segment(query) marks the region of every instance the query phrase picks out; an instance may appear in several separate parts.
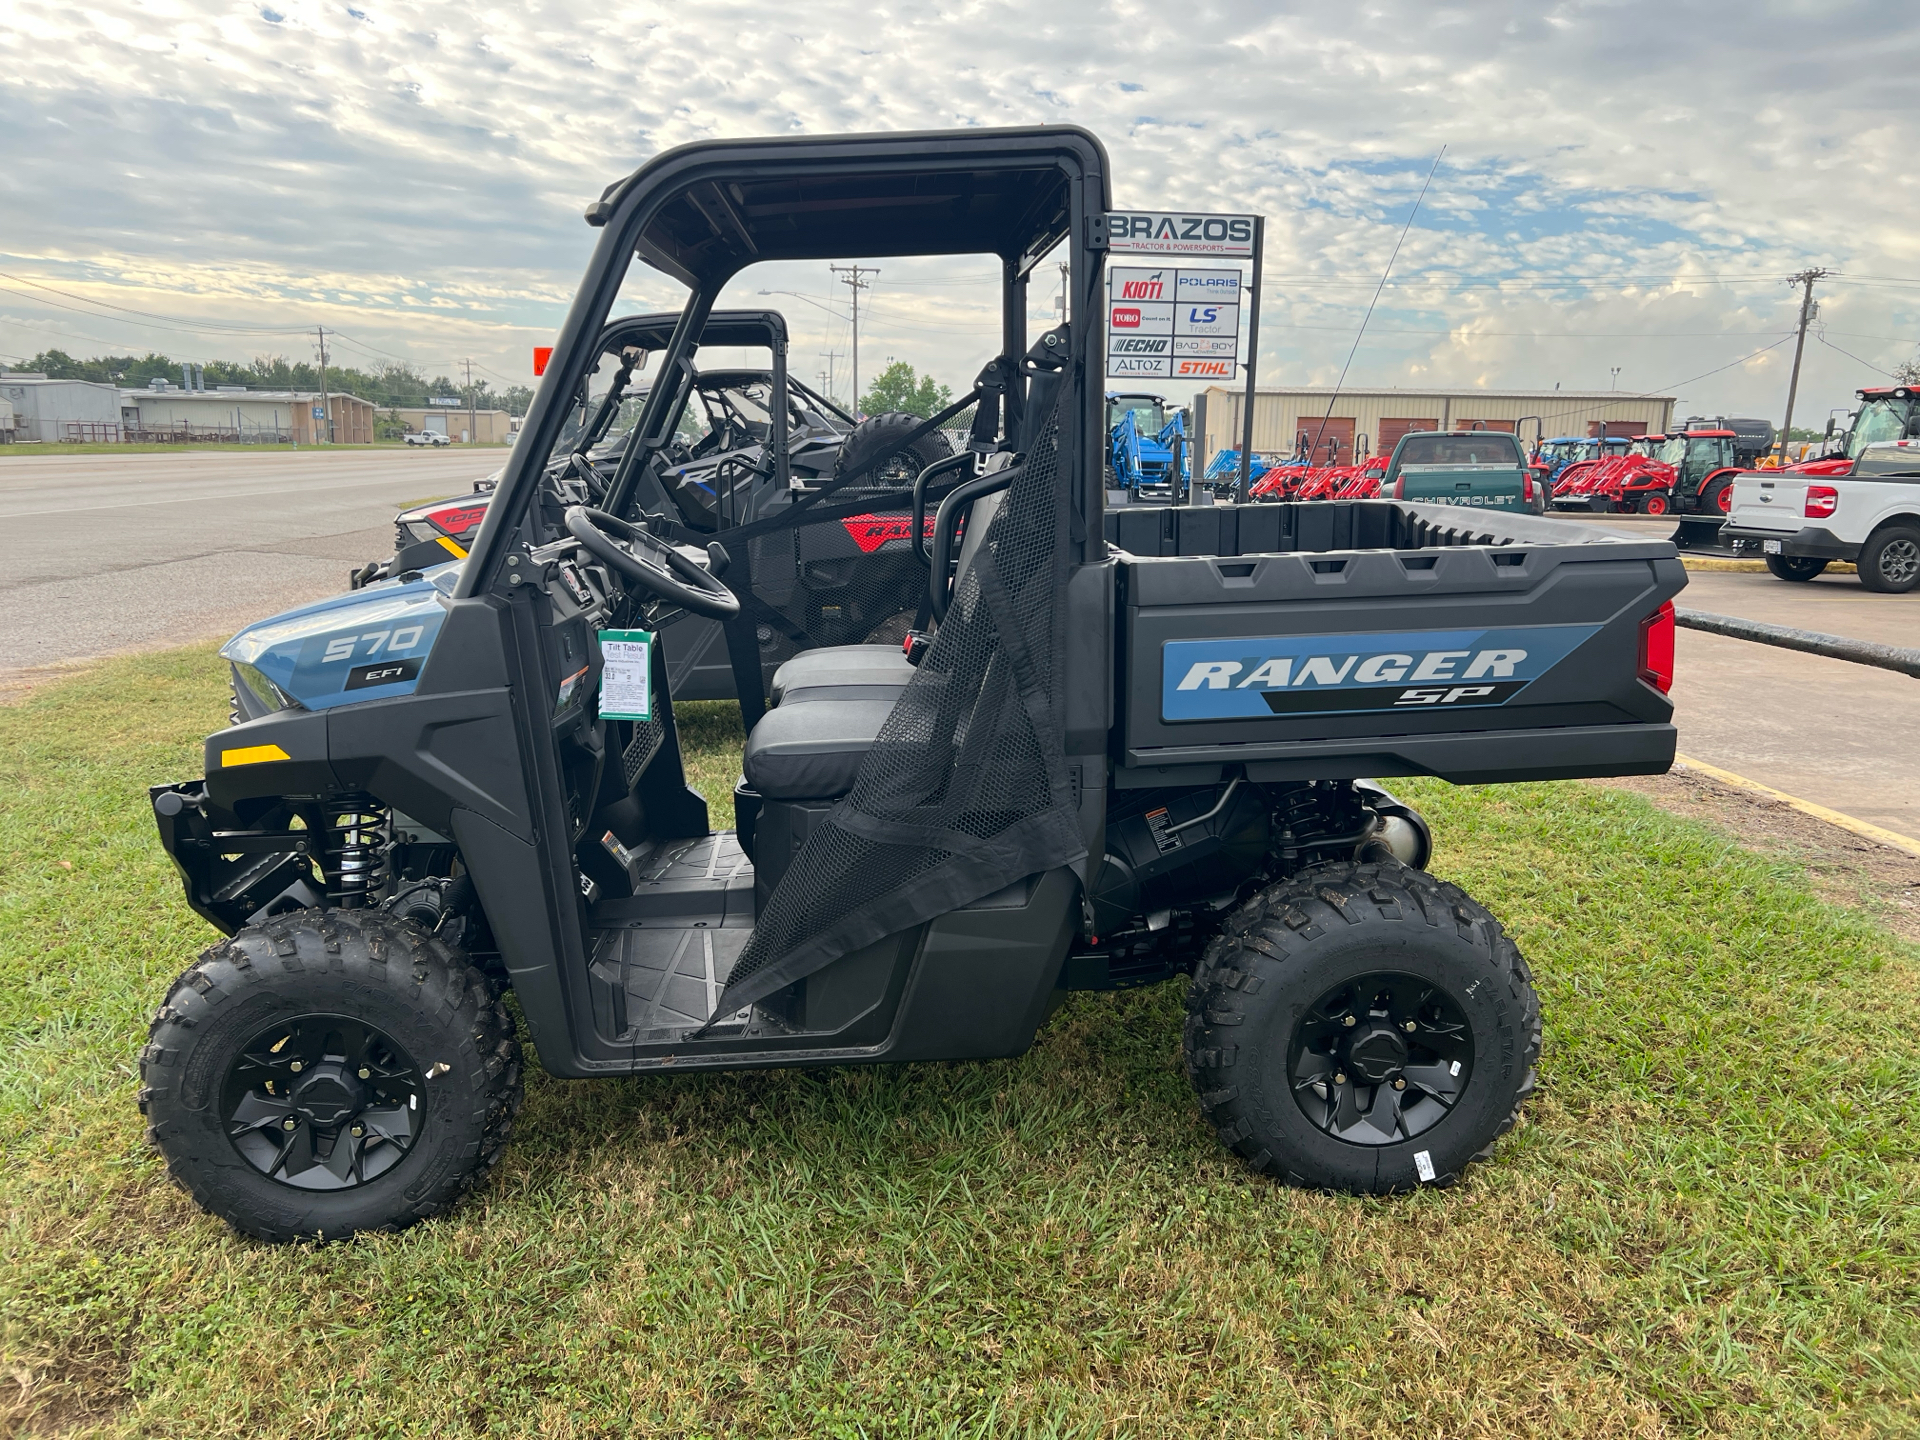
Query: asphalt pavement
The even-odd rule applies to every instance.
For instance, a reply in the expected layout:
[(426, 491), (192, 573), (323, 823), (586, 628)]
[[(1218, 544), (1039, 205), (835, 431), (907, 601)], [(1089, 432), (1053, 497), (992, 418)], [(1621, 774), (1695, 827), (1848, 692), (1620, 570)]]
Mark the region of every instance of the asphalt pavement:
[(0, 457), (0, 524), (12, 538), (12, 559), (0, 581), (0, 694), (32, 681), (35, 676), (115, 653), (227, 636), (247, 622), (345, 589), (349, 569), (393, 551), (393, 515), (404, 503), (465, 491), (473, 479), (500, 467), (505, 450), (200, 450), (153, 454)]
[[(1911, 738), (1920, 701), (1920, 681), (1897, 673), (1682, 628), (1678, 633), (1674, 695), (1682, 754), (1908, 837), (1920, 840), (1920, 751)], [(1920, 648), (1920, 591), (1890, 596), (1866, 591), (1853, 574), (1827, 574), (1809, 582), (1782, 582), (1766, 572), (1692, 571), (1677, 606), (1899, 646)], [(1672, 533), (1672, 520), (1607, 515), (1591, 521), (1616, 530), (1664, 538)]]
[[(226, 636), (250, 621), (343, 590), (349, 569), (392, 550), (392, 515), (406, 503), (465, 491), (473, 479), (499, 467), (504, 451), (425, 451), (208, 452), (0, 458), (0, 523), (13, 538), (12, 559), (0, 586), (0, 695), (46, 674), (110, 654)], [(1920, 680), (1839, 661), (1681, 630), (1674, 693), (1682, 753), (1905, 835), (1920, 837), (1920, 750), (1910, 739)], [(1920, 645), (1920, 593), (1892, 597), (1865, 592), (1851, 574), (1791, 585), (1764, 573), (1692, 572), (1682, 606), (1899, 645)], [(1604, 516), (1609, 527), (1665, 535), (1671, 524)]]

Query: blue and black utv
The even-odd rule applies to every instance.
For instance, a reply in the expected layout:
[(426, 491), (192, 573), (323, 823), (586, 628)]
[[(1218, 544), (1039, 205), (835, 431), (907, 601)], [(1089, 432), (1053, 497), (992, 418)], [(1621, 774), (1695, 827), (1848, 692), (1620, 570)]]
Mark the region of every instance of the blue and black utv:
[[(207, 1209), (269, 1240), (401, 1227), (455, 1203), (500, 1157), (522, 1097), (522, 1059), (509, 990), (546, 1071), (560, 1078), (1018, 1055), (1063, 994), (1175, 979), (1189, 986), (1184, 1059), (1209, 1122), (1251, 1168), (1294, 1184), (1376, 1194), (1453, 1181), (1507, 1129), (1532, 1086), (1542, 1024), (1527, 965), (1491, 913), (1424, 870), (1432, 844), (1424, 821), (1367, 776), (1422, 773), (1470, 783), (1664, 771), (1671, 759), (1672, 598), (1685, 581), (1674, 547), (1526, 517), (1381, 501), (1103, 509), (1102, 290), (1110, 166), (1091, 133), (1047, 128), (701, 142), (659, 155), (589, 208), (600, 238), (540, 389), (469, 553), (252, 626), (226, 648), (248, 717), (206, 740), (204, 777), (153, 787), (152, 811), (194, 909), (224, 935), (164, 996), (140, 1059), (140, 1103), (171, 1172)], [(818, 486), (784, 528), (719, 542), (639, 506), (641, 476), (674, 442), (670, 385), (654, 383), (602, 493), (585, 496), (550, 465), (628, 271), (688, 291), (656, 374), (679, 375), (722, 289), (753, 264), (858, 255), (991, 255), (1002, 272), (1002, 336), (970, 394), (971, 441), (888, 501), (935, 507), (924, 572), (927, 621), (903, 647), (817, 646), (783, 663), (745, 743), (731, 826), (718, 829), (684, 775), (667, 660), (688, 615), (720, 621), (748, 678), (760, 659), (743, 600), (758, 551), (877, 503)], [(1028, 337), (1029, 279), (1054, 254), (1067, 260), (1077, 322)]]

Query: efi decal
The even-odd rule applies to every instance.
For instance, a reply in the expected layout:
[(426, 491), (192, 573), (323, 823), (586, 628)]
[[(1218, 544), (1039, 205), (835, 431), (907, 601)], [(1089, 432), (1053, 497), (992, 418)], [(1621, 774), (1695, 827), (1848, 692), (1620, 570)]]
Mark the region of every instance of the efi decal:
[(1163, 648), (1162, 719), (1169, 722), (1258, 718), (1318, 713), (1501, 706), (1603, 628), (1597, 624), (1410, 632), (1262, 637), (1167, 642)]

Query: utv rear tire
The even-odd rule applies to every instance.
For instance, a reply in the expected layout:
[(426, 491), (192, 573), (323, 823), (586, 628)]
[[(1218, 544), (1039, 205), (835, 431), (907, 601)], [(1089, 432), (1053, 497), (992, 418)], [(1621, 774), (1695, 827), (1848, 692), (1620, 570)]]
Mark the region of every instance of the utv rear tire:
[[(1486, 1158), (1532, 1091), (1541, 1041), (1541, 1013), (1526, 964), (1497, 921), (1457, 887), (1400, 865), (1342, 863), (1315, 867), (1269, 888), (1239, 908), (1209, 947), (1192, 982), (1184, 1040), (1186, 1062), (1204, 1112), (1221, 1140), (1256, 1169), (1298, 1186), (1361, 1194), (1384, 1194), (1455, 1182), (1469, 1162)], [(1362, 1065), (1380, 1078), (1363, 1084)]]
[[(899, 451), (851, 483), (850, 491), (911, 489), (921, 470), (952, 453), (945, 436), (935, 430)], [(832, 474), (836, 480), (873, 456), (894, 447), (900, 439), (925, 422), (918, 416), (901, 412), (890, 412), (862, 420), (844, 441)]]
[[(446, 1210), (499, 1160), (523, 1095), (521, 1057), (511, 1015), (498, 993), (463, 954), (408, 923), (377, 911), (304, 910), (248, 927), (210, 949), (177, 980), (153, 1018), (141, 1061), (139, 1103), (170, 1174), (203, 1208), (262, 1240), (339, 1239), (364, 1230), (397, 1230)], [(336, 1061), (335, 1048), (354, 1031), (376, 1038), (382, 1062)], [(352, 1130), (363, 1159), (344, 1176), (318, 1173)], [(277, 1141), (283, 1157), (267, 1169), (248, 1153), (274, 1150), (262, 1137)], [(280, 1168), (296, 1145), (302, 1146), (299, 1171)], [(278, 1104), (287, 1114), (261, 1124), (262, 1108)], [(310, 1088), (320, 1080), (335, 1086), (315, 1100)], [(305, 1046), (306, 1062), (283, 1061)]]
[(1874, 532), (1868, 539), (1856, 561), (1856, 568), (1862, 586), (1867, 590), (1880, 593), (1906, 593), (1920, 586), (1920, 530), (1911, 526), (1893, 525)]
[(1765, 560), (1766, 566), (1773, 576), (1784, 581), (1797, 582), (1810, 581), (1824, 572), (1829, 562), (1823, 559), (1777, 555), (1766, 555)]

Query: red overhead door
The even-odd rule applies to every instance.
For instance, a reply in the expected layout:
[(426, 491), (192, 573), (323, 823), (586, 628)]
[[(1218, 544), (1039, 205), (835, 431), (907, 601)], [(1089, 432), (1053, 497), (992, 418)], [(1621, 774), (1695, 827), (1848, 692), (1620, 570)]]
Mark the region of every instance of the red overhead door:
[(1459, 430), (1476, 430), (1499, 431), (1505, 433), (1514, 433), (1517, 422), (1513, 420), (1504, 420), (1488, 419), (1484, 420), (1468, 419), (1455, 420), (1455, 427)]
[(1304, 416), (1297, 422), (1296, 433), (1305, 435), (1307, 443), (1312, 450), (1312, 459), (1314, 464), (1348, 463), (1352, 454), (1356, 421), (1350, 417), (1338, 417)]
[(1379, 422), (1378, 442), (1373, 453), (1389, 455), (1394, 447), (1405, 434), (1416, 431), (1438, 430), (1439, 418), (1398, 418), (1386, 417)]
[(1636, 421), (1594, 421), (1589, 423), (1587, 428), (1589, 437), (1601, 437), (1610, 438), (1623, 437), (1634, 438), (1648, 434), (1646, 422)]

